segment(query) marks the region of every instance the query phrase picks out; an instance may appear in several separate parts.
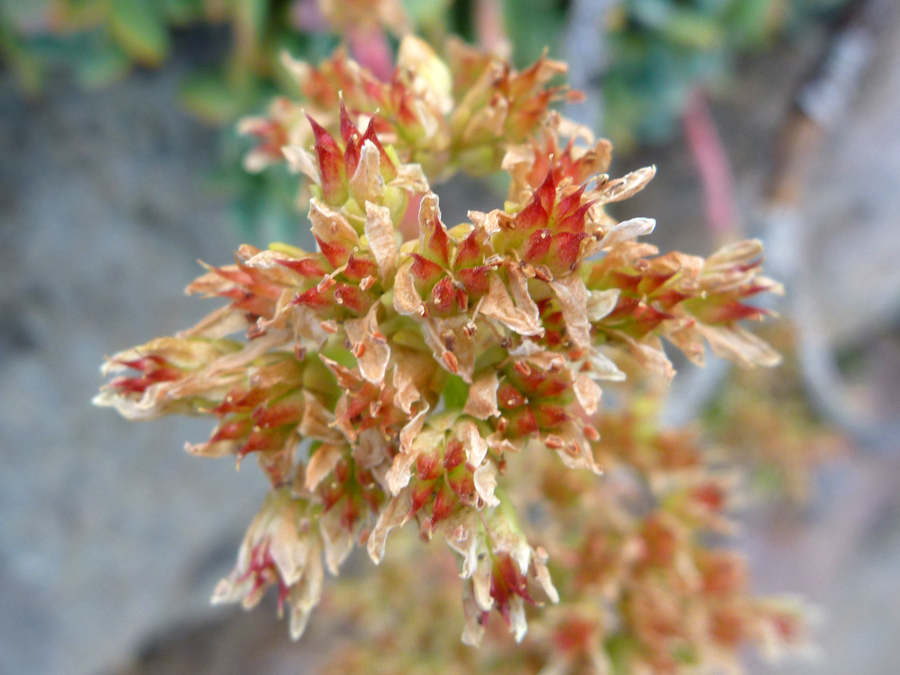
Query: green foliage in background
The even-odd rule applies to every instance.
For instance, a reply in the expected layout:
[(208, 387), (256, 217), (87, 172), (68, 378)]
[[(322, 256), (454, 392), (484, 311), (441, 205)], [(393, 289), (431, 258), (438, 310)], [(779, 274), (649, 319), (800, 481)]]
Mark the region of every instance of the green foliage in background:
[[(184, 103), (201, 118), (221, 125), (257, 108), (273, 90), (291, 87), (276, 63), (282, 49), (314, 61), (331, 51), (337, 38), (301, 23), (298, 0), (0, 0), (0, 58), (12, 68), (25, 91), (38, 92), (48, 69), (64, 63), (86, 87), (102, 86), (124, 76), (133, 66), (160, 66), (171, 53), (174, 31), (201, 23), (222, 27), (230, 36), (231, 48), (225, 63), (216, 69), (192, 75), (184, 84)], [(848, 0), (620, 0), (609, 13), (605, 28), (610, 64), (602, 83), (607, 105), (606, 133), (616, 140), (660, 141), (668, 138), (691, 90), (699, 84), (711, 86), (726, 79), (738, 54), (767, 47), (776, 37), (797, 31), (809, 17), (823, 17), (845, 4)], [(566, 0), (504, 0), (507, 26), (519, 65), (532, 62), (547, 45), (557, 45), (565, 25), (569, 4)], [(403, 0), (415, 29), (436, 44), (452, 31), (471, 41), (476, 36), (472, 17), (476, 0)]]
[(610, 66), (603, 83), (606, 106), (605, 130), (608, 135), (619, 142), (662, 142), (672, 137), (691, 92), (698, 86), (714, 88), (729, 80), (737, 56), (769, 47), (776, 38), (789, 37), (818, 20), (827, 19), (848, 0), (842, 0), (624, 0), (610, 16), (607, 35)]
[[(24, 91), (39, 94), (49, 71), (64, 66), (86, 87), (104, 86), (124, 76), (134, 67), (156, 67), (170, 56), (177, 31), (196, 25), (212, 26), (227, 36), (228, 50), (222, 62), (187, 75), (182, 86), (182, 104), (205, 122), (226, 126), (245, 114), (262, 111), (276, 92), (294, 95), (293, 85), (278, 64), (278, 55), (287, 48), (293, 55), (316, 62), (329, 53), (340, 39), (319, 26), (304, 26), (300, 5), (316, 0), (0, 0), (0, 63), (5, 63), (15, 74)], [(603, 132), (621, 145), (665, 141), (674, 134), (690, 92), (699, 86), (714, 88), (727, 80), (737, 56), (769, 46), (775, 38), (795, 33), (815, 19), (828, 17), (848, 0), (622, 0), (614, 3), (602, 28), (610, 64), (601, 81), (606, 106)], [(242, 170), (239, 158), (249, 145), (229, 131), (222, 134), (223, 169), (217, 177), (221, 187), (238, 196), (236, 212), (245, 235), (257, 240), (263, 232), (274, 237), (289, 237), (294, 227), (292, 180), (281, 167), (251, 177)], [(565, 29), (570, 3), (566, 0), (502, 0), (506, 25), (518, 65), (530, 64), (550, 44), (550, 56), (559, 56), (557, 46)], [(402, 0), (414, 29), (435, 45), (454, 32), (471, 41), (477, 39), (476, 0)]]

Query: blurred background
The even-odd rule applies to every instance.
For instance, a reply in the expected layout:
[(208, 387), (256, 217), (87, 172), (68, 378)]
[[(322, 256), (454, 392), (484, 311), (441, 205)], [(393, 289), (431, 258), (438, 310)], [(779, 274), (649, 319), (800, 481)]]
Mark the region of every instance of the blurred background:
[[(104, 355), (190, 325), (211, 309), (181, 292), (199, 271), (196, 260), (225, 264), (240, 241), (263, 245), (274, 238), (304, 245), (304, 219), (292, 209), (297, 180), (278, 167), (251, 175), (241, 163), (252, 142), (233, 131), (240, 116), (262, 111), (275, 92), (293, 93), (277, 62), (281, 49), (314, 61), (328, 54), (340, 41), (315, 0), (0, 0), (0, 586), (0, 675), (270, 674), (311, 672), (332, 637), (320, 626), (293, 645), (271, 607), (250, 613), (208, 606), (215, 582), (229, 571), (244, 530), (259, 504), (265, 480), (255, 470), (185, 455), (182, 445), (206, 437), (208, 424), (174, 418), (138, 426), (90, 405)], [(701, 373), (683, 367), (666, 419), (673, 425), (700, 417), (708, 438), (747, 468), (746, 504), (739, 537), (760, 592), (797, 593), (819, 608), (816, 661), (777, 666), (747, 661), (751, 672), (894, 675), (900, 658), (900, 346), (900, 5), (890, 0), (405, 0), (406, 15), (416, 31), (438, 44), (451, 31), (529, 63), (544, 49), (571, 63), (570, 84), (586, 93), (586, 102), (564, 112), (616, 142), (615, 175), (655, 162), (660, 170), (652, 185), (615, 215), (656, 217), (655, 245), (704, 255), (738, 236), (761, 236), (768, 246), (768, 272), (788, 288), (765, 335), (786, 355), (785, 367), (766, 373), (731, 372), (717, 363)], [(462, 222), (467, 208), (491, 208), (502, 203), (502, 187), (460, 179), (439, 189), (447, 223)]]

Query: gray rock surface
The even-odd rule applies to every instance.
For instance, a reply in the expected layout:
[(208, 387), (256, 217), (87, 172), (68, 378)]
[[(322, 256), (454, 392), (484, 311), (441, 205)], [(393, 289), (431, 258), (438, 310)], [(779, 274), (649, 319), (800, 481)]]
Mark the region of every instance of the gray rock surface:
[(81, 92), (64, 84), (51, 87), (42, 102), (24, 103), (7, 75), (0, 79), (0, 457), (0, 670), (3, 675), (88, 675), (126, 659), (139, 643), (177, 620), (208, 613), (208, 598), (217, 577), (229, 568), (243, 529), (261, 500), (262, 479), (250, 461), (238, 475), (232, 463), (194, 459), (181, 450), (186, 439), (203, 440), (209, 423), (173, 419), (140, 425), (125, 422), (111, 411), (93, 408), (89, 401), (102, 381), (97, 370), (105, 355), (189, 325), (212, 308), (210, 302), (184, 297), (181, 290), (198, 273), (197, 257), (220, 263), (229, 261), (236, 239), (228, 225), (227, 204), (208, 196), (203, 178), (214, 163), (214, 135), (178, 111), (174, 103), (178, 77), (171, 72), (138, 76), (105, 92)]
[[(0, 675), (92, 675), (116, 671), (156, 637), (159, 644), (133, 673), (299, 673), (303, 657), (321, 636), (314, 631), (297, 646), (288, 645), (285, 626), (272, 620), (270, 607), (240, 618), (207, 605), (216, 578), (230, 568), (241, 533), (262, 499), (263, 481), (250, 462), (237, 474), (231, 462), (196, 459), (181, 452), (184, 441), (205, 438), (208, 423), (178, 419), (135, 425), (88, 404), (102, 380), (97, 371), (104, 355), (187, 326), (211, 308), (213, 303), (184, 297), (180, 290), (197, 274), (196, 257), (220, 264), (229, 260), (237, 238), (229, 227), (227, 204), (208, 195), (204, 177), (215, 164), (213, 134), (174, 109), (178, 70), (141, 75), (105, 92), (81, 92), (60, 83), (40, 103), (23, 103), (9, 76), (0, 77), (0, 535)], [(833, 469), (837, 479), (811, 520), (785, 521), (783, 514), (760, 516), (745, 530), (762, 591), (799, 591), (823, 607), (826, 620), (820, 635), (826, 656), (817, 667), (786, 666), (783, 672), (895, 674), (900, 600), (899, 466), (890, 458), (848, 462)], [(848, 325), (874, 325), (895, 310), (900, 239), (896, 231), (900, 146), (895, 102), (900, 100), (900, 41), (886, 41), (875, 77), (867, 84), (846, 128), (827, 148), (809, 199), (809, 219), (821, 228), (814, 262), (823, 305), (838, 338)], [(777, 118), (804, 63), (771, 60), (768, 74), (750, 81), (720, 118), (739, 177), (741, 204), (750, 205), (761, 192)], [(655, 242), (708, 253), (693, 168), (684, 152), (654, 153), (646, 161), (659, 161), (661, 174), (644, 196), (627, 207), (660, 220)], [(446, 199), (445, 220), (458, 223), (465, 211)], [(182, 627), (208, 622), (213, 615), (220, 619), (194, 631)], [(634, 157), (620, 171), (644, 163)]]

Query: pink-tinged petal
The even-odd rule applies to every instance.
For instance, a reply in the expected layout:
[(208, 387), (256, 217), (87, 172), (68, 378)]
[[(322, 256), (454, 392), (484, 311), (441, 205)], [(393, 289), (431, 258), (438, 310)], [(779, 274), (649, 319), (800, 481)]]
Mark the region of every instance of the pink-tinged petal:
[(416, 384), (416, 365), (407, 360), (397, 359), (392, 381), (393, 386), (396, 392), (393, 399), (394, 405), (408, 415), (412, 409), (412, 404), (421, 398), (421, 393)]
[(643, 189), (656, 174), (656, 166), (650, 166), (637, 170), (607, 184), (593, 196), (602, 204), (626, 200)]
[(530, 234), (523, 247), (521, 252), (521, 256), (523, 260), (532, 264), (541, 264), (550, 250), (552, 238), (550, 229), (545, 228), (541, 228)]
[(285, 258), (278, 260), (280, 264), (307, 279), (320, 279), (326, 275), (330, 270), (325, 265), (323, 261), (315, 257), (311, 256), (306, 258), (296, 259)]
[(433, 287), (431, 301), (436, 311), (438, 316), (445, 316), (450, 314), (457, 310), (457, 292), (451, 277), (444, 277)]
[(514, 223), (516, 230), (527, 233), (540, 228), (546, 227), (549, 222), (549, 215), (536, 196), (526, 207), (515, 216)]
[(413, 263), (410, 269), (411, 274), (419, 281), (426, 286), (430, 286), (435, 283), (446, 274), (442, 268), (430, 260), (414, 252), (411, 256)]
[(467, 293), (472, 297), (476, 298), (487, 294), (490, 288), (490, 275), (493, 269), (484, 265), (479, 267), (459, 269), (455, 274), (465, 287)]
[(603, 238), (598, 245), (601, 248), (607, 248), (619, 243), (633, 240), (640, 236), (644, 236), (653, 232), (656, 225), (655, 219), (647, 218), (635, 218), (622, 222), (613, 227)]
[(601, 398), (602, 392), (601, 388), (588, 373), (579, 373), (576, 378), (573, 384), (573, 388), (577, 399), (584, 412), (591, 416), (598, 409)]
[(315, 146), (321, 180), (321, 185), (324, 201), (328, 204), (334, 206), (343, 205), (347, 200), (348, 196), (345, 167), (343, 154), (331, 135), (311, 117), (306, 115), (312, 127), (315, 139)]
[(340, 110), (339, 114), (340, 122), (340, 133), (345, 144), (349, 144), (352, 139), (359, 134), (358, 129), (352, 121), (347, 111), (347, 110), (342, 97), (340, 103)]
[(734, 362), (743, 367), (752, 367), (756, 366), (771, 367), (777, 366), (781, 361), (781, 355), (769, 345), (755, 335), (738, 326), (730, 327), (719, 327), (700, 324), (698, 329), (708, 342), (714, 355)]
[(425, 305), (415, 286), (415, 279), (410, 271), (414, 261), (408, 260), (399, 267), (394, 284), (393, 306), (395, 310), (402, 315), (424, 317), (426, 312)]
[(419, 211), (419, 224), (421, 248), (422, 252), (441, 266), (448, 267), (450, 263), (450, 251), (451, 243), (445, 226), (441, 220), (441, 215), (438, 198), (434, 193), (429, 193), (422, 199)]
[(390, 158), (377, 136), (376, 129), (377, 116), (373, 116), (370, 120), (366, 130), (363, 135), (362, 139), (363, 143), (370, 142), (377, 148), (380, 158), (380, 166), (382, 175), (387, 183), (389, 183), (398, 177), (398, 169)]
[(419, 454), (425, 451), (430, 451), (443, 440), (443, 434), (429, 429), (423, 433), (423, 428), (428, 410), (426, 406), (407, 422), (400, 434), (400, 451), (394, 459), (386, 477), (390, 492), (395, 496), (408, 485), (411, 478), (411, 471)]

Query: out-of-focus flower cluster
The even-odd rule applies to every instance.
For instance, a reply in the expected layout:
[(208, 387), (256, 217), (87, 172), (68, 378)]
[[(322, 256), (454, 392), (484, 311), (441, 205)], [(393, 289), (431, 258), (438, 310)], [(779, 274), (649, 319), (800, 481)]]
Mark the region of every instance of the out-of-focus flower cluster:
[[(407, 39), (392, 81), (382, 84), (340, 53), (320, 67), (295, 66), (311, 114), (304, 122), (297, 107), (279, 122), (253, 122), (265, 141), (255, 156), (285, 156), (310, 181), (309, 219), (319, 250), (310, 253), (285, 244), (238, 249), (234, 265), (211, 267), (187, 291), (227, 302), (189, 330), (112, 356), (105, 368), (116, 375), (94, 401), (142, 421), (173, 413), (211, 416), (217, 423), (208, 441), (186, 447), (202, 457), (255, 457), (270, 482), (270, 492), (246, 536), (234, 570), (216, 589), (214, 600), (254, 606), (271, 586), (290, 611), (292, 635), (299, 637), (321, 595), (325, 569), (335, 576), (354, 547), (364, 547), (375, 564), (383, 561), (389, 531), (414, 523), (425, 542), (438, 534), (456, 554), (462, 584), (463, 642), (479, 644), (493, 609), (520, 641), (527, 631), (527, 607), (568, 600), (568, 610), (547, 613), (544, 648), (565, 662), (626, 659), (651, 672), (676, 672), (678, 664), (712, 659), (720, 647), (728, 656), (786, 616), (746, 598), (741, 563), (704, 547), (698, 532), (723, 528), (726, 485), (706, 471), (698, 451), (681, 437), (656, 436), (624, 415), (598, 417), (603, 386), (675, 374), (662, 346), (663, 338), (699, 363), (706, 347), (743, 365), (773, 365), (778, 355), (737, 323), (763, 316), (747, 299), (778, 287), (760, 274), (761, 246), (751, 241), (728, 247), (706, 259), (658, 250), (637, 240), (656, 224), (645, 217), (617, 223), (603, 209), (640, 191), (655, 174), (652, 166), (616, 179), (607, 176), (611, 148), (547, 110), (560, 91), (548, 81), (565, 67), (543, 59), (522, 73), (467, 48), (455, 47), (448, 66), (421, 42)], [(469, 222), (447, 228), (428, 182), (458, 169), (482, 173), (503, 167), (512, 178), (506, 206), (487, 213), (469, 211)], [(649, 512), (631, 511), (595, 475), (623, 465), (649, 486)], [(397, 228), (412, 203), (418, 210), (418, 238), (404, 242)], [(535, 518), (549, 520), (551, 527), (533, 528)]]
[(748, 467), (756, 493), (785, 500), (794, 507), (803, 506), (816, 497), (815, 480), (818, 469), (848, 454), (852, 442), (837, 428), (818, 416), (811, 408), (798, 362), (795, 331), (789, 319), (783, 318), (765, 326), (762, 335), (786, 357), (778, 370), (745, 369), (732, 373), (722, 391), (710, 405), (704, 416), (705, 428), (714, 442), (735, 463)]
[(330, 605), (340, 622), (349, 627), (320, 674), (366, 671), (378, 675), (427, 673), (434, 663), (441, 663), (443, 673), (539, 674), (739, 672), (739, 651), (750, 643), (771, 657), (787, 646), (802, 647), (807, 638), (802, 605), (794, 599), (758, 599), (751, 594), (745, 561), (733, 550), (709, 544), (734, 527), (728, 516), (739, 493), (734, 475), (711, 463), (693, 431), (658, 431), (656, 398), (640, 395), (625, 411), (598, 415), (597, 426), (604, 439), (595, 444), (596, 457), (608, 470), (601, 483), (585, 472), (573, 472), (544, 454), (530, 463), (511, 464), (506, 479), (516, 485), (519, 509), (533, 513), (527, 531), (548, 541), (549, 567), (562, 604), (535, 613), (521, 645), (504, 638), (502, 621), (487, 621), (485, 642), (479, 651), (463, 650), (440, 622), (416, 620), (423, 615), (456, 617), (450, 582), (456, 570), (431, 556), (410, 575), (404, 551), (387, 559), (383, 576), (351, 580), (334, 591)]
[[(428, 44), (410, 35), (400, 43), (396, 68), (387, 82), (348, 57), (342, 48), (318, 66), (285, 56), (282, 61), (295, 78), (303, 97), (298, 103), (282, 96), (274, 100), (266, 117), (245, 119), (241, 130), (262, 139), (256, 150), (247, 156), (246, 167), (253, 172), (284, 160), (284, 145), (306, 147), (312, 138), (304, 111), (335, 135), (339, 126), (338, 110), (340, 98), (352, 117), (370, 119), (376, 111), (375, 123), (379, 139), (393, 147), (402, 161), (419, 164), (432, 181), (444, 179), (460, 170), (480, 176), (498, 171), (508, 148), (526, 142), (545, 117), (549, 103), (564, 96), (576, 97), (561, 86), (547, 86), (553, 78), (565, 72), (565, 64), (543, 57), (522, 72), (516, 71), (507, 62), (452, 39), (447, 44), (447, 61), (440, 58)], [(292, 165), (301, 170), (291, 153), (287, 156)]]

